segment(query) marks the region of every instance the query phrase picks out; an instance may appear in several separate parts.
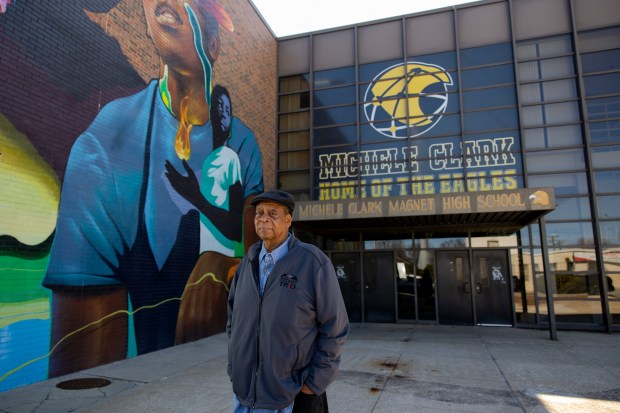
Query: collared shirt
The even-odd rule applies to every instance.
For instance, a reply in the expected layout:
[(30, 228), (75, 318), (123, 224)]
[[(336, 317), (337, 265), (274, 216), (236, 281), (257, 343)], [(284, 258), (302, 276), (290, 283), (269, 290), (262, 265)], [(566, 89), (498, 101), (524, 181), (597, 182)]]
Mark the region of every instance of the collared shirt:
[[(289, 247), (289, 242), (291, 237), (289, 232), (289, 234), (285, 242), (284, 242), (270, 253), (272, 257), (274, 262), (274, 266), (283, 257), (288, 253)], [(268, 253), (263, 242), (261, 250), (259, 254), (259, 269), (260, 287), (260, 291), (263, 291), (268, 277), (266, 277), (263, 271), (265, 257)]]

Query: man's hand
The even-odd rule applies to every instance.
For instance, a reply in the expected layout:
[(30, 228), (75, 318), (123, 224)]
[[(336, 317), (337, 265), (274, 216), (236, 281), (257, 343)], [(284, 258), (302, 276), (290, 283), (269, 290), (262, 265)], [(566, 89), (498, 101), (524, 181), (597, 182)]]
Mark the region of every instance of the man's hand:
[(306, 385), (304, 384), (301, 389), (301, 393), (313, 395), (314, 394), (312, 390)]
[(165, 162), (166, 173), (165, 174), (171, 185), (180, 195), (191, 203), (200, 210), (203, 202), (203, 196), (200, 191), (200, 186), (194, 172), (184, 159), (182, 162), (185, 170), (188, 176), (181, 175), (167, 159)]

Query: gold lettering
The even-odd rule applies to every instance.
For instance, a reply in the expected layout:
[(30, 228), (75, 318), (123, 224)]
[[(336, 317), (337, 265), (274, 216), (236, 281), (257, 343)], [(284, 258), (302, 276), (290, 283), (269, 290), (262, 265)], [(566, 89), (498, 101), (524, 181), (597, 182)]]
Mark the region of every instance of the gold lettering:
[(446, 196), (442, 198), (443, 211), (467, 211), (471, 210), (471, 201), (469, 195), (462, 195), (460, 196)]
[(476, 201), (479, 209), (492, 209), (517, 208), (522, 208), (525, 206), (520, 193), (505, 193), (499, 194), (478, 195)]

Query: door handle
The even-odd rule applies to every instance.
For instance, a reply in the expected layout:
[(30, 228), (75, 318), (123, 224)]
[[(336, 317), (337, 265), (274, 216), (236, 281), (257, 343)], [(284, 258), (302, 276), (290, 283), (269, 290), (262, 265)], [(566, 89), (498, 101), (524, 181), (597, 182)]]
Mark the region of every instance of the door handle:
[(471, 291), (470, 287), (470, 283), (468, 282), (464, 282), (463, 287), (464, 285), (464, 290), (466, 293), (470, 293)]
[(481, 285), (480, 283), (476, 283), (476, 290), (477, 294), (481, 294)]
[(370, 292), (370, 286), (368, 282), (366, 282), (365, 285), (365, 292), (368, 293)]

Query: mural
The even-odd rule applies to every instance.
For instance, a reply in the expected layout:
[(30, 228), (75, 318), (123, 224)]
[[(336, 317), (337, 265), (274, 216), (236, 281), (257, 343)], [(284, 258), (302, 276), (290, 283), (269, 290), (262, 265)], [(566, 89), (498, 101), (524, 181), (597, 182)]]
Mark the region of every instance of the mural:
[[(229, 87), (215, 82), (224, 36), (233, 36), (237, 30), (229, 9), (214, 0), (146, 0), (62, 1), (63, 5), (26, 0), (1, 2), (0, 38), (16, 52), (9, 62), (3, 51), (0, 69), (22, 65), (41, 76), (31, 84), (22, 80), (19, 72), (12, 72), (6, 84), (28, 83), (35, 97), (2, 89), (2, 101), (15, 94), (14, 105), (0, 104), (0, 283), (0, 391), (205, 337), (224, 330), (228, 282), (247, 247), (256, 241), (252, 231), (245, 231), (254, 218), (250, 198), (264, 190), (261, 153), (255, 134), (236, 114), (237, 103)], [(130, 54), (122, 31), (142, 28), (144, 41)], [(38, 119), (51, 118), (47, 124), (33, 125), (36, 116), (16, 109), (40, 106), (40, 101), (56, 102), (61, 109), (41, 106)], [(58, 54), (40, 53), (37, 41), (58, 37)], [(125, 21), (141, 18), (111, 34), (112, 13), (123, 13)], [(14, 29), (27, 26), (35, 13), (44, 23), (23, 36)]]

